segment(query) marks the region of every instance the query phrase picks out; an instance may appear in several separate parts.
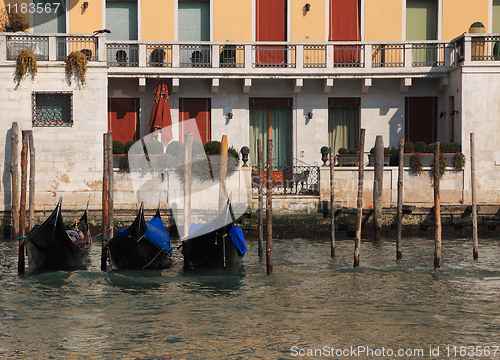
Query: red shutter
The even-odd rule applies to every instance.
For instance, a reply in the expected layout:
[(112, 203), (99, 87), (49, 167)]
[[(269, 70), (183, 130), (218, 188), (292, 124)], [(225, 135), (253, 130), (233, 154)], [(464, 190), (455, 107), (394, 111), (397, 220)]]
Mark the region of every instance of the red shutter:
[[(256, 5), (256, 41), (286, 41), (286, 23), (285, 0), (257, 0)], [(286, 62), (285, 48), (282, 46), (273, 46), (269, 47), (266, 47), (261, 50), (256, 51), (256, 62), (260, 64), (280, 64)]]
[(109, 98), (108, 119), (108, 128), (113, 134), (113, 140), (117, 140), (123, 143), (134, 140), (138, 140), (140, 135), (139, 132), (139, 116), (138, 112), (139, 108), (139, 98)]
[(285, 0), (257, 0), (256, 5), (257, 6), (256, 13), (256, 41), (285, 41), (285, 29), (286, 25), (285, 20)]
[(329, 41), (350, 41), (352, 40), (357, 41), (361, 40), (360, 31), (360, 23), (359, 0), (330, 0), (330, 14)]
[[(184, 135), (189, 132), (193, 132), (193, 141), (200, 141), (204, 144), (212, 139), (210, 131), (211, 125), (210, 117), (211, 107), (211, 99), (207, 98), (180, 98), (179, 101), (180, 141), (184, 142)], [(185, 121), (191, 119), (196, 119), (195, 123), (188, 124)]]

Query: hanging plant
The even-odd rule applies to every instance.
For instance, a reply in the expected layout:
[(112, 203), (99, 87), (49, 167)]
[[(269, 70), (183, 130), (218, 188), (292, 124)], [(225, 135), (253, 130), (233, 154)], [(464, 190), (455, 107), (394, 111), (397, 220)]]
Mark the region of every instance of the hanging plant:
[(24, 50), (20, 52), (17, 58), (15, 77), (15, 81), (17, 82), (17, 85), (19, 85), (21, 81), (25, 76), (28, 71), (33, 79), (37, 73), (37, 62), (35, 56), (33, 52), (29, 50)]
[[(446, 160), (444, 155), (440, 150), (439, 154), (438, 163), (439, 168), (438, 171), (438, 176), (440, 179), (445, 172), (446, 170)], [(431, 167), (431, 174), (434, 174), (435, 164), (434, 160), (433, 162), (432, 160)]]
[(76, 76), (82, 85), (84, 85), (86, 81), (87, 63), (88, 61), (86, 57), (82, 52), (78, 51), (74, 51), (65, 59), (66, 69), (66, 73), (68, 77), (68, 81), (71, 86), (71, 79), (72, 75), (76, 72), (75, 78)]
[(413, 153), (410, 158), (410, 169), (411, 173), (417, 175), (421, 173), (422, 171), (423, 166), (422, 155), (418, 153)]

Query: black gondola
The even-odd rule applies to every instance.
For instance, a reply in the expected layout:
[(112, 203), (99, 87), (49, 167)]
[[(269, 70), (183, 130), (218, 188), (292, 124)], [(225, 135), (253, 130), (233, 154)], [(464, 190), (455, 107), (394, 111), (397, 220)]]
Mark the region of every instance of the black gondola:
[(190, 229), (190, 235), (182, 242), (182, 251), (184, 258), (184, 268), (188, 269), (191, 267), (230, 268), (241, 264), (244, 255), (246, 251), (246, 247), (241, 229), (234, 226), (234, 217), (231, 206), (230, 198), (223, 209), (214, 220), (203, 225), (193, 224)]
[(118, 231), (108, 244), (108, 252), (110, 261), (113, 268), (118, 269), (159, 269), (171, 267), (171, 256), (172, 252), (170, 242), (170, 238), (164, 226), (158, 210), (154, 218), (147, 222), (145, 221), (143, 205), (142, 203), (139, 212), (133, 223), (128, 227)]
[(57, 270), (63, 270), (80, 269), (85, 268), (88, 264), (88, 259), (91, 247), (91, 239), (89, 234), (88, 221), (88, 210), (86, 209), (82, 217), (71, 227), (67, 228), (64, 224), (61, 213), (61, 209), (62, 197), (53, 212), (49, 217), (42, 225), (34, 227), (27, 236), (25, 241), (28, 258), (29, 267), (33, 269), (46, 270), (44, 269)]

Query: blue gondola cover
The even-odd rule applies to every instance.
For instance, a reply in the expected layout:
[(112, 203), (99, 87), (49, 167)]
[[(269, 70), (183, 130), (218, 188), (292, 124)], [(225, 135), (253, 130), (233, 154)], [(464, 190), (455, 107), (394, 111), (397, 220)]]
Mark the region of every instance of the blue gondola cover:
[[(229, 234), (241, 257), (242, 255), (243, 257), (247, 250), (246, 244), (245, 244), (243, 231), (241, 228), (237, 227), (233, 224)], [(190, 227), (188, 231), (189, 235), (195, 235), (198, 230), (203, 227), (211, 223), (207, 223), (203, 225), (194, 223)], [(213, 226), (212, 226), (211, 230), (214, 231)]]
[[(172, 254), (171, 241), (167, 231), (163, 224), (162, 220), (158, 218), (154, 218), (147, 222), (146, 223), (147, 229), (143, 237), (160, 248), (160, 249), (168, 251)], [(131, 236), (130, 226), (116, 232), (116, 236), (127, 237)]]

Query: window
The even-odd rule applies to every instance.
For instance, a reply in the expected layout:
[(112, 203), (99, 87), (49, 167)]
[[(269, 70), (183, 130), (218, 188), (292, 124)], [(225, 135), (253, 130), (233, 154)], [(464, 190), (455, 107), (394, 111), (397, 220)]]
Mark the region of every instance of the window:
[(106, 35), (106, 39), (115, 41), (126, 40), (138, 40), (138, 12), (137, 1), (106, 1), (106, 28), (112, 32)]
[(348, 149), (354, 148), (358, 148), (359, 128), (359, 116), (360, 98), (329, 98), (328, 117), (328, 130), (329, 146), (333, 148), (335, 155), (341, 147)]
[(72, 126), (73, 122), (72, 103), (72, 93), (64, 92), (34, 92), (32, 96), (33, 108), (33, 126)]
[(252, 163), (257, 163), (257, 140), (260, 139), (262, 144), (262, 150), (263, 158), (267, 159), (267, 141), (270, 137), (273, 141), (272, 152), (273, 166), (288, 166), (292, 165), (292, 115), (293, 99), (289, 98), (250, 98), (250, 108), (249, 112), (250, 122), (250, 154)]

